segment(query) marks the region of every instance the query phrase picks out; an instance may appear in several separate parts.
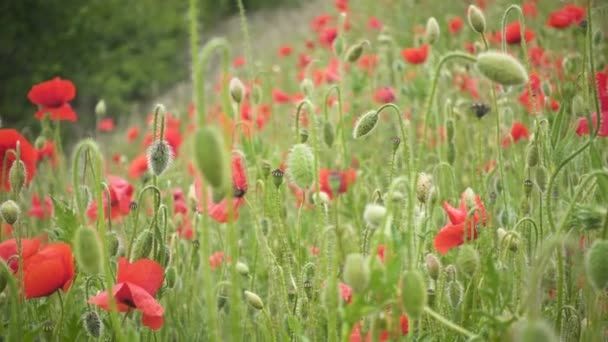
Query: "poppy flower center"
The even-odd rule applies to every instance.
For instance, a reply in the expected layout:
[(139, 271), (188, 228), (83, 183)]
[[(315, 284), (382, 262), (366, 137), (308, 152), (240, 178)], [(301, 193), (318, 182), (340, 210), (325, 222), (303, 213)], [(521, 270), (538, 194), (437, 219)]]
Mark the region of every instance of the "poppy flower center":
[(241, 198), (245, 195), (246, 191), (242, 189), (235, 187), (234, 186), (234, 190), (233, 197), (236, 198)]

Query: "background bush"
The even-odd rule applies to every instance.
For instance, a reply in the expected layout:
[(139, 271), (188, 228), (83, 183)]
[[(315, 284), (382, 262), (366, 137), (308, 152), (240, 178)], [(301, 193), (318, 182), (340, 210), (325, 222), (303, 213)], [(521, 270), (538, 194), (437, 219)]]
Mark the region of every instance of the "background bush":
[[(187, 78), (189, 70), (188, 45), (188, 1), (140, 0), (135, 1), (113, 0), (64, 0), (60, 2), (43, 0), (4, 1), (0, 6), (0, 20), (3, 24), (0, 34), (0, 115), (3, 126), (22, 128), (32, 122), (36, 107), (27, 100), (27, 93), (33, 84), (58, 76), (72, 80), (77, 88), (77, 98), (72, 103), (80, 115), (79, 126), (84, 127), (92, 125), (94, 121), (92, 114), (95, 103), (102, 98), (106, 100), (110, 113), (123, 114), (128, 112), (133, 101), (144, 100), (162, 91), (177, 81)], [(210, 28), (227, 15), (238, 12), (237, 0), (199, 0), (201, 11), (199, 21), (202, 31)], [(297, 0), (243, 0), (247, 10), (295, 2)]]

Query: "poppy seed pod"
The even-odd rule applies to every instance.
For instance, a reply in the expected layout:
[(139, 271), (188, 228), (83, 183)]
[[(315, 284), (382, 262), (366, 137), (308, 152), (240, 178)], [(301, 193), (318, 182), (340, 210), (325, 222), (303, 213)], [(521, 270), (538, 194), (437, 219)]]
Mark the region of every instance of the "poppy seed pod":
[(353, 138), (356, 139), (362, 138), (366, 136), (371, 133), (376, 126), (378, 121), (379, 116), (377, 111), (372, 110), (360, 116), (355, 125), (353, 132)]
[(313, 163), (314, 157), (312, 149), (307, 144), (297, 144), (292, 147), (287, 159), (287, 174), (291, 181), (296, 184), (299, 188), (304, 189), (308, 188), (313, 182), (314, 178)]
[(24, 163), (21, 159), (14, 161), (9, 171), (9, 183), (12, 189), (15, 193), (19, 193), (25, 184), (27, 177), (27, 171)]
[(504, 86), (511, 86), (525, 84), (529, 80), (528, 75), (524, 67), (517, 59), (510, 55), (505, 53), (493, 51), (480, 53), (477, 57), (477, 69), (488, 79)]
[(152, 250), (153, 244), (153, 240), (154, 236), (151, 230), (147, 229), (140, 233), (135, 242), (133, 249), (133, 253), (131, 257), (132, 263), (140, 259), (147, 258)]
[(370, 281), (370, 270), (369, 265), (365, 257), (358, 253), (353, 253), (346, 256), (346, 261), (344, 267), (344, 279), (345, 283), (351, 287), (355, 293), (362, 293), (366, 290), (369, 285)]
[(280, 169), (274, 169), (276, 170), (272, 171), (273, 182), (276, 188), (278, 189), (282, 183), (283, 182), (284, 172)]
[(366, 223), (371, 226), (376, 227), (380, 226), (388, 210), (383, 206), (375, 203), (371, 203), (366, 205), (363, 216)]
[(97, 102), (97, 103), (94, 110), (96, 115), (98, 118), (102, 118), (105, 117), (107, 108), (105, 101), (105, 100), (102, 99)]
[(546, 321), (539, 319), (523, 319), (516, 323), (515, 332), (512, 341), (525, 342), (535, 342), (539, 341), (550, 342), (556, 342), (560, 340), (556, 335), (552, 328)]
[(264, 304), (261, 298), (256, 294), (252, 292), (248, 291), (244, 291), (244, 294), (248, 303), (254, 308), (258, 310), (263, 310), (264, 306)]
[(596, 241), (587, 254), (585, 258), (585, 268), (589, 281), (596, 291), (600, 292), (608, 287), (608, 263), (605, 261), (608, 260), (608, 240), (604, 240), (602, 241)]
[(157, 176), (159, 176), (168, 168), (170, 164), (173, 159), (173, 154), (172, 150), (170, 146), (166, 140), (157, 140), (148, 147), (147, 151), (147, 155), (148, 167), (151, 172)]
[(486, 27), (486, 22), (485, 17), (482, 11), (478, 7), (474, 5), (470, 5), (467, 12), (467, 16), (468, 22), (471, 28), (476, 32), (480, 34), (484, 34)]
[(426, 26), (425, 37), (427, 42), (432, 45), (433, 44), (439, 39), (440, 33), (440, 29), (437, 21), (434, 17), (430, 17), (427, 21)]
[(478, 253), (476, 249), (469, 245), (464, 245), (460, 250), (456, 262), (458, 268), (465, 276), (469, 277), (473, 276), (480, 266), (480, 258)]
[(230, 80), (229, 87), (229, 92), (231, 97), (233, 101), (239, 104), (240, 104), (243, 98), (245, 91), (244, 86), (240, 79), (235, 77), (234, 77)]
[(96, 232), (92, 229), (82, 226), (75, 232), (74, 243), (74, 253), (77, 263), (83, 271), (89, 274), (97, 274), (101, 272), (102, 268), (102, 259), (101, 246)]
[(94, 338), (98, 338), (102, 335), (103, 331), (103, 323), (96, 311), (87, 311), (82, 317), (83, 326), (85, 330), (89, 336)]
[(7, 224), (12, 225), (19, 219), (21, 211), (17, 203), (12, 200), (7, 200), (0, 205), (0, 215)]
[(416, 320), (420, 318), (423, 312), (427, 302), (427, 290), (426, 285), (422, 276), (417, 270), (409, 270), (404, 272), (401, 283), (401, 297), (403, 306), (408, 317)]
[(229, 160), (223, 138), (218, 129), (214, 126), (207, 126), (199, 129), (195, 136), (195, 159), (199, 170), (212, 188), (226, 188), (229, 181), (230, 175)]

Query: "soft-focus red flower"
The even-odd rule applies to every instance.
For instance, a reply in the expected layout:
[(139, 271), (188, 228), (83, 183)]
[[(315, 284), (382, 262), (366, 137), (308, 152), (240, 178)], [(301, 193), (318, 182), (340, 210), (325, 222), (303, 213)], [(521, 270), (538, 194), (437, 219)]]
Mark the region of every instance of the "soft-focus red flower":
[(173, 200), (174, 214), (186, 214), (188, 210), (188, 208), (186, 200), (182, 190), (179, 188), (177, 188), (173, 190), (172, 194)]
[(52, 168), (56, 167), (57, 161), (57, 155), (55, 145), (51, 140), (46, 140), (42, 148), (41, 149), (37, 149), (37, 162), (40, 162), (46, 159), (50, 159), (50, 164)]
[(74, 99), (76, 93), (76, 89), (74, 85), (71, 81), (56, 77), (54, 79), (42, 82), (33, 86), (28, 94), (28, 99), (33, 103), (39, 106), (39, 110), (35, 113), (35, 118), (39, 119), (43, 119), (47, 112), (50, 114), (50, 119), (53, 120), (77, 121), (77, 116), (71, 107), (68, 102)]
[(338, 284), (339, 286), (340, 297), (348, 304), (350, 304), (352, 300), (352, 291), (351, 287), (344, 283), (341, 282)]
[(131, 178), (138, 179), (144, 174), (148, 171), (148, 162), (147, 155), (146, 153), (142, 153), (133, 159), (130, 164), (128, 169), (128, 173)]
[(377, 89), (374, 95), (374, 100), (375, 102), (380, 104), (384, 104), (392, 102), (396, 99), (396, 94), (393, 88), (387, 86)]
[(316, 32), (320, 32), (326, 25), (332, 21), (332, 16), (328, 14), (322, 14), (312, 19), (311, 24), (311, 28)]
[(529, 59), (532, 66), (540, 68), (545, 68), (549, 66), (551, 61), (549, 57), (546, 53), (545, 55), (545, 50), (541, 47), (537, 46), (533, 46), (528, 49), (528, 51)]
[[(0, 258), (5, 262), (6, 262), (13, 273), (16, 273), (18, 269), (17, 248), (17, 244), (16, 239), (12, 238), (4, 241), (0, 245)], [(40, 244), (39, 238), (28, 239), (22, 238), (21, 241), (22, 257), (24, 261), (26, 259), (37, 252), (39, 248)]]
[(470, 94), (472, 98), (477, 99), (480, 97), (478, 86), (478, 78), (469, 77), (467, 73), (459, 73), (454, 76), (453, 81), (454, 85), (456, 85), (461, 91), (466, 92)]
[(35, 193), (32, 197), (32, 202), (31, 207), (28, 213), (28, 216), (37, 218), (42, 220), (47, 219), (51, 217), (53, 213), (53, 204), (51, 199), (48, 195), (44, 199), (44, 205), (40, 200), (39, 196)]
[[(113, 288), (113, 296), (116, 303), (117, 310), (120, 312), (125, 312), (132, 308), (139, 309), (142, 313), (142, 323), (153, 330), (157, 330), (161, 328), (163, 324), (163, 319), (164, 309), (153, 296), (160, 288), (164, 279), (163, 269), (161, 265), (154, 261), (149, 259), (141, 259), (131, 264), (127, 259), (120, 257), (118, 261), (118, 266), (117, 283)], [(96, 305), (105, 310), (110, 310), (109, 296), (109, 292), (105, 291), (89, 299), (88, 303)]]
[(285, 57), (290, 56), (293, 50), (291, 46), (287, 45), (283, 45), (285, 46), (281, 46), (278, 51), (279, 56)]
[(437, 233), (434, 242), (435, 249), (441, 254), (445, 254), (452, 248), (462, 245), (465, 240), (472, 240), (477, 238), (477, 231), (475, 226), (481, 221), (485, 226), (486, 222), (486, 211), (479, 195), (475, 195), (475, 202), (477, 209), (472, 218), (467, 218), (468, 212), (471, 208), (467, 208), (465, 197), (465, 192), (463, 192), (461, 198), (460, 204), (458, 208), (452, 207), (448, 202), (444, 202), (443, 206), (450, 221)]
[(182, 215), (181, 217), (182, 217), (181, 223), (176, 229), (176, 231), (179, 237), (183, 239), (189, 240), (193, 240), (194, 238), (194, 228), (191, 221), (188, 217)]
[(230, 257), (226, 257), (223, 251), (218, 251), (209, 256), (209, 263), (212, 270), (214, 270), (221, 266), (225, 259), (227, 261), (225, 262), (230, 262)]
[(245, 65), (246, 61), (245, 57), (243, 56), (238, 56), (240, 57), (236, 57), (233, 61), (232, 64), (234, 68), (239, 68)]
[[(521, 104), (525, 106), (530, 113), (534, 112), (538, 112), (542, 110), (544, 103), (545, 97), (542, 89), (540, 76), (536, 73), (532, 72), (529, 76), (529, 87), (526, 87), (518, 99)], [(532, 92), (532, 100), (530, 97), (530, 87)]]
[[(26, 171), (26, 184), (29, 184), (36, 172), (37, 152), (27, 139), (22, 136), (16, 129), (0, 129), (0, 190), (10, 191), (11, 189), (8, 177), (10, 169), (15, 161), (15, 153), (9, 153), (9, 150), (16, 151), (17, 141), (20, 145), (20, 160), (24, 163)], [(6, 157), (7, 162), (6, 165), (2, 165)]]
[(557, 11), (551, 12), (547, 21), (546, 25), (554, 28), (561, 29), (566, 28), (574, 24), (577, 24), (585, 18), (586, 14), (585, 8), (575, 5), (571, 4), (565, 6)]
[(523, 2), (521, 7), (523, 12), (524, 16), (532, 18), (536, 18), (536, 17), (538, 13), (536, 3), (533, 1), (525, 1), (527, 2)]
[[(130, 206), (134, 191), (133, 186), (128, 182), (122, 178), (110, 175), (107, 176), (109, 192), (110, 192), (110, 201), (111, 219), (114, 220), (124, 215), (128, 215), (130, 211)], [(98, 207), (96, 201), (92, 201), (87, 209), (87, 216), (92, 220), (96, 220), (98, 212), (97, 213)], [(107, 218), (108, 204), (108, 197), (105, 191), (103, 193), (103, 199), (104, 217)]]
[(115, 128), (114, 120), (111, 118), (105, 118), (101, 120), (100, 120), (97, 127), (97, 130), (101, 132), (112, 132)]
[(292, 102), (291, 101), (291, 96), (287, 93), (278, 88), (274, 88), (272, 91), (272, 96), (275, 103), (283, 104)]
[(48, 296), (61, 289), (65, 292), (70, 286), (74, 277), (74, 264), (73, 257), (70, 245), (66, 243), (54, 243), (46, 246), (36, 253), (24, 259), (23, 264), (23, 281), (25, 296), (27, 299)]
[[(349, 337), (349, 342), (361, 342), (363, 341), (367, 342), (371, 342), (375, 339), (372, 339), (371, 331), (368, 331), (366, 335), (364, 341), (361, 333), (361, 323), (356, 323), (353, 328)], [(407, 335), (409, 331), (409, 324), (407, 316), (403, 315), (400, 315), (399, 320), (399, 324), (402, 335)], [(378, 337), (378, 341), (382, 342), (391, 340), (391, 331), (380, 331)], [(398, 336), (395, 336), (395, 340), (399, 340)]]
[(356, 169), (351, 168), (346, 171), (339, 171), (324, 169), (319, 169), (319, 181), (320, 191), (325, 192), (332, 200), (335, 195), (331, 188), (331, 178), (335, 177), (338, 183), (339, 181), (338, 194), (345, 193), (348, 189), (354, 182), (356, 179)]
[[(598, 132), (598, 136), (603, 137), (608, 137), (608, 67), (604, 72), (596, 72), (596, 77), (597, 91), (600, 104), (601, 118), (600, 127)], [(575, 132), (580, 136), (585, 135), (590, 133), (589, 124), (587, 118), (580, 118)], [(593, 124), (593, 128), (597, 127), (597, 113), (592, 113), (591, 117)]]
[(127, 130), (127, 140), (130, 142), (132, 142), (136, 140), (139, 135), (140, 131), (139, 127), (135, 126), (131, 127)]
[(512, 126), (510, 133), (512, 138), (514, 142), (518, 142), (519, 140), (523, 139), (527, 140), (529, 137), (529, 133), (527, 127), (522, 123), (518, 121), (515, 121)]
[(373, 54), (368, 54), (370, 55), (364, 55), (360, 57), (357, 63), (360, 68), (364, 70), (370, 75), (375, 69), (378, 63), (378, 60), (377, 55)]
[(383, 25), (376, 16), (371, 16), (368, 21), (368, 24), (369, 28), (377, 30), (382, 30), (383, 26)]
[(408, 62), (412, 64), (420, 64), (425, 62), (427, 58), (429, 50), (429, 44), (423, 44), (422, 46), (414, 48), (406, 48), (402, 50), (402, 57)]
[(301, 53), (298, 57), (298, 67), (303, 68), (305, 68), (313, 59), (311, 56), (305, 53)]
[(335, 0), (335, 3), (336, 9), (342, 12), (347, 12), (348, 10), (348, 0)]
[(337, 37), (337, 28), (335, 27), (324, 27), (319, 34), (319, 43), (324, 46), (329, 47), (331, 47), (334, 41)]
[[(506, 26), (505, 31), (505, 35), (506, 43), (511, 45), (512, 44), (519, 44), (521, 41), (521, 31), (520, 22), (516, 21), (511, 23)], [(535, 37), (535, 33), (531, 30), (526, 28), (524, 35), (526, 43), (531, 42)]]
[(449, 20), (449, 29), (452, 34), (456, 34), (456, 33), (460, 32), (464, 24), (464, 22), (462, 18), (456, 16)]

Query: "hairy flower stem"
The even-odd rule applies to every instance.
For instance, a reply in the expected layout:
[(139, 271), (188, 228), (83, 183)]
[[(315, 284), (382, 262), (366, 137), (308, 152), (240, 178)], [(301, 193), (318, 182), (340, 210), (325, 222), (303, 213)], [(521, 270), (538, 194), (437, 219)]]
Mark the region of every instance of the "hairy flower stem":
[(197, 71), (198, 73), (193, 76), (197, 79), (199, 89), (196, 90), (195, 99), (195, 104), (199, 127), (203, 127), (206, 122), (206, 112), (205, 103), (204, 84), (206, 77), (204, 68), (207, 64), (212, 54), (216, 50), (220, 50), (221, 53), (222, 69), (223, 76), (222, 81), (222, 101), (226, 117), (230, 119), (234, 117), (232, 107), (230, 101), (230, 96), (228, 87), (229, 63), (229, 45), (226, 39), (220, 38), (213, 38), (203, 48), (201, 52), (200, 60), (197, 61)]
[(339, 117), (338, 120), (338, 124), (335, 131), (339, 139), (344, 163), (343, 167), (347, 167), (348, 163), (348, 157), (347, 152), (346, 143), (344, 139), (343, 128), (343, 114), (342, 97), (340, 88), (338, 84), (333, 84), (327, 91), (325, 95), (324, 110), (324, 119), (328, 122), (328, 104), (329, 96), (333, 90), (337, 93), (338, 99), (338, 113)]
[(424, 311), (430, 316), (442, 324), (454, 331), (466, 336), (466, 337), (471, 338), (475, 337), (476, 335), (475, 334), (456, 324), (450, 321), (444, 317), (427, 306), (425, 306)]

